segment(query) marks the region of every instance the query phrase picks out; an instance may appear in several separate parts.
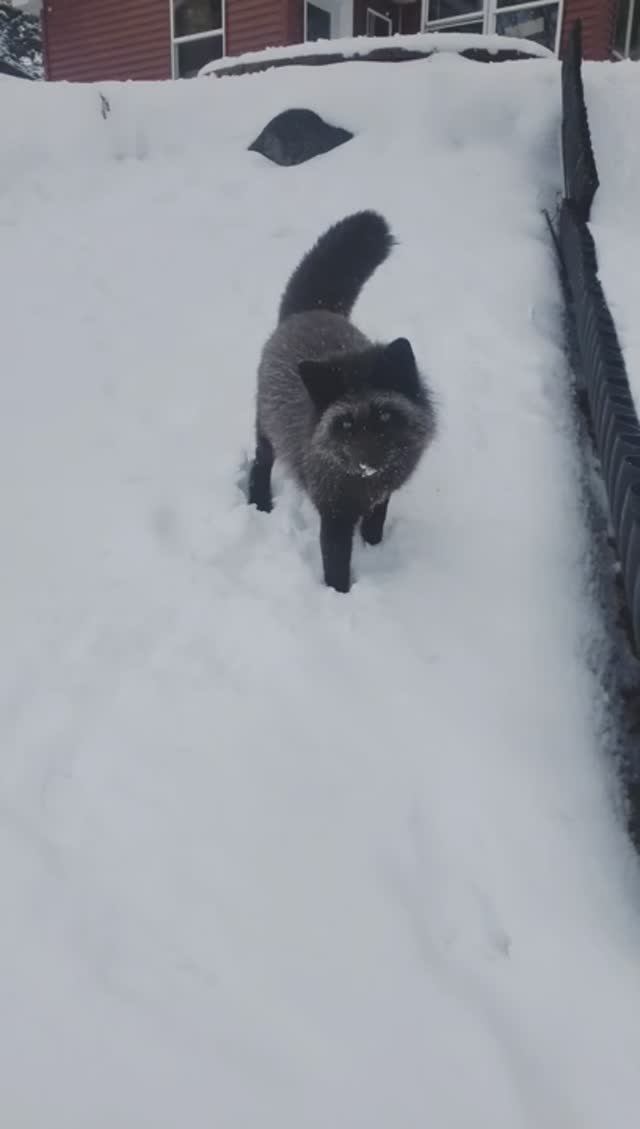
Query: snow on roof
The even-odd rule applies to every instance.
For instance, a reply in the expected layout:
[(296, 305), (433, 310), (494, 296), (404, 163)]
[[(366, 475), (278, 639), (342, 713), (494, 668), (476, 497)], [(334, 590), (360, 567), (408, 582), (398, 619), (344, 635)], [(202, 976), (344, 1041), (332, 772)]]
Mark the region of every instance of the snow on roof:
[(349, 57), (363, 57), (384, 47), (391, 47), (427, 53), (451, 52), (456, 53), (481, 48), (495, 54), (501, 51), (515, 51), (541, 58), (553, 58), (553, 52), (531, 40), (515, 37), (458, 33), (431, 32), (418, 34), (395, 35), (387, 37), (370, 37), (364, 36), (308, 42), (279, 47), (269, 47), (260, 51), (248, 52), (239, 56), (225, 57), (207, 64), (199, 71), (200, 75), (211, 74), (230, 66), (272, 60), (339, 53)]

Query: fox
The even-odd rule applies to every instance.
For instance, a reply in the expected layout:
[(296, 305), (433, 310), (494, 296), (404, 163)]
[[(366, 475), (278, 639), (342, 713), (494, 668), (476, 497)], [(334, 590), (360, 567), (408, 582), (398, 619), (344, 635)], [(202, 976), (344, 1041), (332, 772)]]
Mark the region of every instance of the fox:
[(262, 348), (257, 375), (255, 451), (249, 470), (248, 502), (268, 514), (273, 507), (271, 478), (274, 461), (277, 457), (314, 504), (320, 518), (320, 545), (325, 585), (346, 594), (352, 587), (351, 562), (354, 535), (358, 524), (363, 541), (371, 546), (381, 543), (390, 497), (410, 479), (437, 430), (433, 396), (419, 371), (412, 346), (404, 336), (384, 343), (370, 341), (351, 321), (351, 312), (366, 282), (389, 255), (396, 242), (385, 218), (373, 210), (362, 210), (337, 221), (322, 234), (296, 267), (281, 296), (276, 327)]

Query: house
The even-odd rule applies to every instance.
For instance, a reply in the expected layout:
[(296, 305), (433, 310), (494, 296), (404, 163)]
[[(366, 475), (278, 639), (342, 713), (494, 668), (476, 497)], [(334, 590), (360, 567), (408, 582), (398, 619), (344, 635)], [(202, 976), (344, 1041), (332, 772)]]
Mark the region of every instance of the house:
[(46, 76), (51, 80), (102, 81), (112, 79), (162, 79), (194, 76), (209, 61), (267, 47), (356, 35), (387, 36), (395, 32), (411, 33), (422, 30), (491, 33), (529, 38), (560, 52), (569, 27), (578, 18), (582, 19), (584, 57), (594, 59), (640, 55), (640, 0), (127, 0), (126, 5), (120, 0), (17, 0), (20, 5), (34, 10), (41, 6)]

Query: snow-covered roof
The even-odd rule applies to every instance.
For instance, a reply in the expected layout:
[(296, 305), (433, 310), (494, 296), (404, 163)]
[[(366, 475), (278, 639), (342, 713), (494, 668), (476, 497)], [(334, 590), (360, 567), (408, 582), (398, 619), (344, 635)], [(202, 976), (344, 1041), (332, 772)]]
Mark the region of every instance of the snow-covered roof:
[(430, 32), (426, 33), (405, 35), (398, 34), (387, 37), (370, 37), (364, 36), (308, 42), (279, 47), (272, 47), (236, 56), (231, 60), (227, 57), (206, 64), (199, 73), (203, 75), (211, 74), (229, 67), (231, 62), (237, 65), (297, 58), (304, 55), (327, 55), (340, 54), (347, 57), (362, 57), (386, 47), (391, 47), (427, 53), (446, 52), (459, 53), (480, 48), (491, 53), (514, 51), (540, 58), (553, 58), (553, 53), (547, 48), (527, 39), (495, 35), (481, 36), (465, 33)]

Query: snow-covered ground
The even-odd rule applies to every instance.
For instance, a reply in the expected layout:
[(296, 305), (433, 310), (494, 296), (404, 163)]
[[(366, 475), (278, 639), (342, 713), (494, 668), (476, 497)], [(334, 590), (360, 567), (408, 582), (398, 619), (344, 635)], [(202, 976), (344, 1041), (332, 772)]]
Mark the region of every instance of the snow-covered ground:
[[(100, 87), (17, 85), (0, 105), (0, 261), (2, 337), (0, 467), (3, 525), (0, 675), (0, 1063), (0, 1122), (9, 1129), (184, 1129), (361, 1129), (636, 1129), (640, 994), (640, 904), (636, 865), (616, 812), (607, 705), (597, 677), (605, 630), (590, 597), (589, 556), (566, 375), (555, 264), (541, 212), (559, 189), (559, 66), (553, 61), (485, 66), (443, 56), (416, 64), (298, 68), (220, 82)], [(347, 597), (322, 586), (315, 514), (281, 475), (272, 516), (248, 509), (241, 490), (251, 441), (255, 366), (288, 274), (320, 230), (350, 210), (367, 206), (384, 211), (400, 243), (363, 295), (355, 318), (370, 334), (410, 336), (439, 401), (442, 434), (407, 491), (394, 499), (386, 542), (356, 553), (357, 583)], [(304, 166), (281, 169), (245, 149), (273, 113), (292, 105), (309, 107), (357, 133), (353, 141)]]
[(585, 93), (600, 184), (592, 209), (591, 228), (597, 247), (600, 275), (617, 326), (637, 409), (640, 410), (640, 127), (640, 65), (636, 62), (622, 62), (613, 67), (601, 64), (585, 64)]

